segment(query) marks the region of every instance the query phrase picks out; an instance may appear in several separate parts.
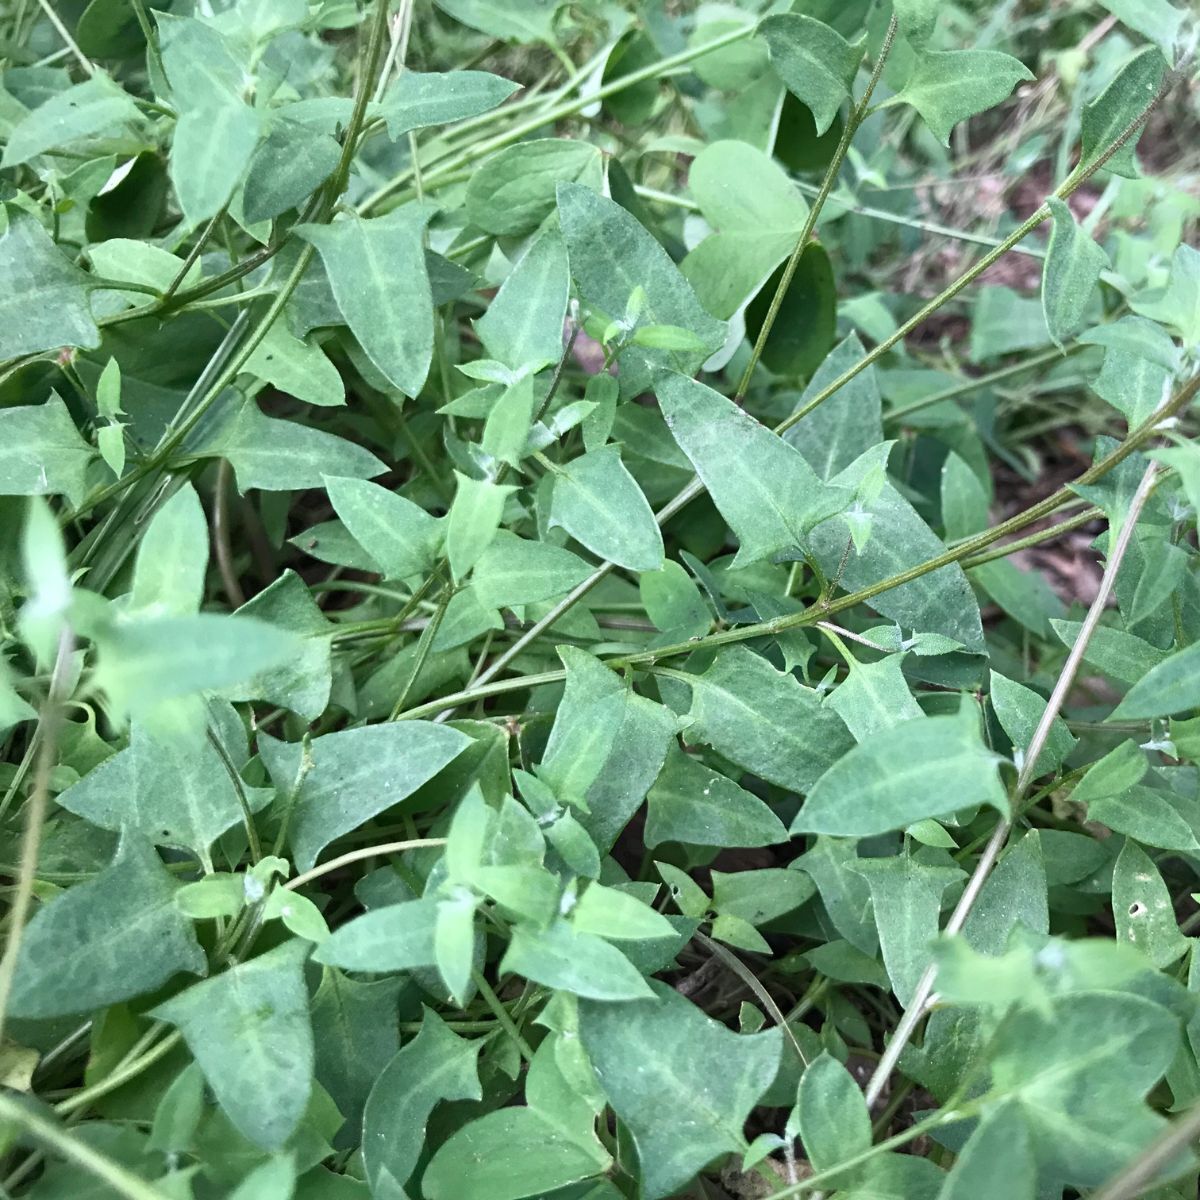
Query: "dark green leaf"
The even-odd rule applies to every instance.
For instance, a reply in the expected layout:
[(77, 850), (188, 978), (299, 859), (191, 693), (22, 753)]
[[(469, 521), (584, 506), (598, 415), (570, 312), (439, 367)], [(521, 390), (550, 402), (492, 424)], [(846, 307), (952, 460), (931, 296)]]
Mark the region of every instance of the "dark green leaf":
[(267, 1151), (281, 1148), (297, 1127), (308, 1104), (314, 1067), (313, 1035), (302, 966), (310, 948), (306, 942), (294, 940), (197, 985), (152, 1010), (152, 1016), (178, 1026), (226, 1115), (243, 1136)]
[(842, 104), (851, 99), (851, 88), (862, 57), (862, 45), (849, 43), (833, 29), (819, 20), (794, 12), (770, 17), (761, 24), (760, 31), (769, 46), (772, 65), (789, 90), (813, 113), (818, 136), (824, 134), (832, 124)]
[(703, 741), (733, 761), (769, 781), (795, 792), (807, 792), (852, 744), (849, 734), (837, 713), (822, 704), (817, 693), (801, 685), (793, 676), (778, 672), (766, 659), (741, 646), (720, 650), (711, 666), (701, 675), (677, 676), (692, 688), (692, 702), (685, 734), (691, 740)]
[(363, 1121), (363, 1160), (368, 1179), (377, 1194), (385, 1195), (384, 1180), (390, 1180), (398, 1189), (407, 1181), (419, 1159), (427, 1122), (437, 1103), (448, 1100), (479, 1100), (482, 1094), (477, 1072), (477, 1060), (483, 1041), (467, 1041), (454, 1034), (433, 1011), (425, 1008), (419, 1033), (385, 1065), (367, 1100)]
[(640, 286), (647, 297), (640, 316), (645, 323), (679, 326), (696, 334), (705, 348), (700, 354), (633, 348), (622, 352), (620, 382), (622, 395), (635, 396), (669, 368), (691, 374), (709, 354), (721, 348), (726, 334), (724, 323), (711, 318), (661, 246), (626, 210), (581, 184), (565, 183), (558, 187), (558, 210), (573, 277), (583, 302), (609, 316), (623, 315), (634, 289)]
[(860, 837), (904, 828), (918, 820), (945, 815), (976, 804), (987, 803), (1007, 814), (1007, 800), (997, 775), (998, 756), (985, 747), (979, 737), (976, 718), (966, 711), (954, 716), (922, 717), (887, 730), (849, 751), (817, 780), (792, 826), (792, 832), (813, 832)]
[(422, 237), (432, 211), (422, 205), (407, 205), (383, 217), (366, 220), (353, 216), (327, 226), (310, 224), (297, 227), (296, 232), (317, 247), (341, 314), (371, 361), (396, 389), (408, 396), (418, 396), (430, 368), (433, 341), (433, 308)]
[(623, 463), (617, 446), (605, 446), (574, 459), (555, 473), (550, 523), (560, 527), (602, 559), (635, 571), (658, 570), (663, 562), (663, 541), (653, 513), (643, 493)]
[(993, 107), (1006, 99), (1018, 82), (1032, 80), (1033, 76), (1018, 59), (998, 51), (982, 50), (965, 50), (953, 52), (928, 51), (918, 59), (904, 87), (894, 101), (908, 103), (918, 111), (935, 137), (944, 145), (949, 145), (949, 133), (959, 122)]
[(9, 1008), (12, 1016), (39, 1019), (90, 1012), (156, 990), (180, 971), (202, 976), (207, 970), (205, 955), (195, 937), (189, 920), (174, 906), (176, 884), (147, 842), (131, 834), (123, 839), (111, 864), (95, 878), (77, 885), (36, 912), (24, 935), (15, 970)]
[(405, 69), (388, 88), (379, 105), (379, 112), (387, 123), (389, 136), (394, 140), (413, 130), (467, 119), (495, 108), (521, 86), (489, 72), (467, 70), (444, 73), (429, 72), (425, 73)]
[(549, 138), (519, 143), (502, 150), (473, 175), (466, 191), (466, 209), (471, 222), (487, 232), (502, 235), (530, 234), (554, 210), (558, 183), (582, 180), (594, 184), (599, 183), (600, 157), (595, 147), (582, 140)]
[[(645, 1200), (660, 1200), (681, 1190), (699, 1169), (723, 1154), (745, 1151), (747, 1145), (742, 1128), (749, 1113), (777, 1071), (782, 1035), (777, 1029), (751, 1036), (737, 1035), (714, 1021), (674, 990), (657, 984), (654, 998), (618, 1005), (584, 1002), (580, 1003), (580, 1036), (611, 1106), (632, 1134), (637, 1149)], [(663, 1096), (671, 1096), (671, 1104), (664, 1106)]]
[(10, 205), (5, 206), (7, 226), (0, 238), (0, 276), (6, 281), (0, 299), (0, 361), (25, 354), (72, 345), (94, 350), (99, 344), (99, 335), (88, 302), (88, 277), (59, 250), (34, 215)]
[(465, 749), (471, 739), (453, 728), (428, 722), (415, 721), (348, 729), (315, 738), (305, 746), (260, 736), (259, 750), (277, 788), (290, 808), (289, 840), (302, 871), (310, 868), (325, 845), (403, 800), (428, 781)]

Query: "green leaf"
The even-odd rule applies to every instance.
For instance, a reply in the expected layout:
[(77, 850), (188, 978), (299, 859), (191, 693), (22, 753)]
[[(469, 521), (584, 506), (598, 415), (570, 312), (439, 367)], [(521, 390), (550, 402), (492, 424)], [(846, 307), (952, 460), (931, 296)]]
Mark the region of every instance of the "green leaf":
[(873, 663), (854, 663), (844, 681), (830, 693), (827, 703), (842, 719), (858, 742), (866, 741), (879, 732), (923, 715), (921, 708), (912, 695), (903, 673), (903, 654), (889, 656)]
[(486, 1114), (462, 1126), (440, 1147), (422, 1178), (422, 1191), (429, 1200), (519, 1200), (523, 1197), (543, 1196), (606, 1171), (612, 1161), (602, 1147), (589, 1150), (555, 1127), (546, 1117), (527, 1107), (508, 1107)]
[(727, 320), (760, 288), (774, 269), (792, 251), (808, 211), (807, 204), (783, 170), (768, 155), (743, 141), (721, 140), (705, 148), (693, 161), (689, 174), (689, 187), (714, 232), (691, 251), (679, 267), (708, 311)]
[[(403, 981), (394, 978), (364, 982), (349, 979), (336, 969), (325, 970), (313, 1002), (311, 1015), (314, 1039), (316, 1079), (328, 1092), (349, 1125), (360, 1129), (367, 1099), (382, 1069), (399, 1050), (399, 1034), (396, 1026), (397, 1004)], [(302, 899), (293, 892), (277, 890), (271, 895), (283, 895), (290, 904)]]
[(289, 394), (308, 403), (320, 406), (337, 406), (345, 403), (345, 389), (338, 371), (317, 344), (295, 337), (288, 329), (285, 321), (277, 320), (269, 327), (265, 336), (244, 364), (245, 371)]
[[(217, 837), (243, 820), (243, 808), (222, 757), (206, 738), (196, 741), (174, 738), (157, 738), (135, 725), (130, 746), (102, 762), (59, 795), (56, 802), (95, 825), (116, 832), (127, 829), (158, 845), (179, 847), (193, 851), (204, 861)], [(242, 747), (231, 746), (227, 749), (236, 762), (246, 761), (244, 741)]]
[(256, 1167), (230, 1195), (230, 1200), (292, 1200), (296, 1183), (296, 1168), (290, 1155), (284, 1154), (269, 1159), (260, 1166)]
[(284, 662), (255, 674), (245, 683), (224, 689), (225, 696), (232, 701), (259, 699), (290, 709), (310, 721), (316, 721), (328, 705), (332, 685), (331, 638), (333, 630), (300, 577), (292, 570), (285, 570), (275, 581), (237, 610), (235, 615), (258, 619), (302, 638), (298, 650)]
[(1142, 1098), (1166, 1071), (1178, 1049), (1177, 1019), (1161, 1006), (1139, 996), (1101, 991), (1064, 996), (1051, 1001), (1044, 1012), (1026, 1009), (1001, 1025), (990, 1048), (992, 1087), (981, 1100), (985, 1116), (1001, 1108), (1015, 1109), (1026, 1124), (1040, 1172), (1073, 1187), (1097, 1187), (1143, 1150), (1166, 1125), (1165, 1118), (1147, 1108)]
[(80, 435), (66, 406), (56, 393), (52, 393), (43, 405), (0, 408), (0, 495), (38, 495), (65, 494), (75, 507), (81, 504), (86, 494), (88, 468), (96, 453)]
[(307, 990), (304, 983), (304, 962), (311, 947), (301, 940), (292, 940), (261, 956), (239, 964), (157, 1006), (150, 1015), (178, 1026), (220, 1105), (238, 1132), (264, 1150), (277, 1150), (284, 1145), (300, 1123), (308, 1103), (313, 1080), (314, 1052)]
[(433, 344), (433, 307), (422, 238), (432, 210), (416, 204), (403, 206), (380, 218), (366, 219), (352, 216), (329, 225), (298, 225), (294, 231), (317, 248), (340, 312), (371, 362), (397, 390), (413, 398), (420, 393), (431, 365)]
[(915, 49), (921, 52), (925, 51), (934, 31), (940, 6), (940, 0), (894, 0), (894, 10), (900, 30), (906, 41)]
[(617, 446), (604, 446), (574, 459), (555, 472), (549, 524), (561, 528), (602, 559), (634, 571), (658, 570), (662, 565), (664, 552), (661, 534), (649, 504), (637, 483), (622, 462)]
[(552, 599), (567, 593), (591, 574), (591, 567), (576, 555), (551, 544), (522, 538), (501, 529), (475, 565), (472, 585), (481, 603), (488, 608), (505, 608)]
[(1161, 661), (1138, 679), (1111, 715), (1111, 720), (1125, 720), (1172, 715), (1200, 705), (1200, 643), (1195, 643)]
[(578, 180), (595, 185), (599, 183), (601, 161), (598, 149), (582, 139), (547, 138), (521, 142), (503, 149), (473, 173), (466, 189), (466, 211), (471, 223), (491, 234), (511, 236), (523, 235), (534, 231), (555, 208), (557, 185)]
[(730, 873), (712, 870), (713, 892), (713, 908), (724, 917), (732, 916), (755, 926), (765, 924), (795, 910), (812, 898), (816, 889), (811, 879), (804, 872), (778, 868), (766, 868), (759, 870), (746, 870)]
[(567, 681), (538, 773), (559, 800), (584, 809), (583, 824), (600, 849), (607, 850), (636, 811), (661, 768), (677, 726), (671, 711), (632, 692), (621, 678), (585, 651), (562, 645), (557, 650), (567, 672)]
[(1200, 346), (1200, 252), (1183, 243), (1175, 249), (1165, 289), (1140, 296), (1132, 305), (1136, 312), (1172, 327), (1188, 347)]
[(871, 1121), (861, 1089), (845, 1066), (824, 1052), (810, 1064), (801, 1077), (797, 1100), (798, 1124), (806, 1156), (816, 1171), (826, 1171), (868, 1149), (871, 1144)]
[[(874, 498), (858, 501), (860, 511), (870, 518), (871, 537), (865, 548), (854, 548), (846, 555), (854, 530), (844, 515), (835, 516), (812, 531), (812, 553), (826, 575), (832, 577), (841, 569), (842, 587), (848, 591), (860, 591), (945, 552), (945, 546), (896, 487), (886, 481)], [(871, 597), (871, 608), (914, 632), (942, 634), (972, 651), (982, 651), (984, 643), (978, 603), (960, 566), (955, 562)], [(829, 481), (831, 487), (857, 490), (876, 470), (877, 450), (864, 455)]]
[(532, 42), (554, 43), (553, 25), (557, 12), (563, 5), (563, 0), (522, 0), (517, 5), (508, 0), (436, 0), (438, 7), (463, 24), (499, 39), (524, 44)]
[(313, 956), (315, 961), (353, 971), (385, 972), (431, 967), (435, 964), (434, 933), (437, 917), (437, 902), (430, 898), (402, 902), (375, 909), (350, 921), (333, 932), (330, 938), (317, 947)]
[(633, 1001), (651, 995), (650, 989), (638, 971), (620, 950), (594, 934), (580, 931), (564, 920), (557, 920), (544, 930), (521, 924), (515, 927), (500, 967), (502, 973), (515, 973), (543, 985), (595, 1000), (606, 1001)]
[(89, 277), (65, 256), (47, 234), (36, 217), (11, 205), (3, 206), (8, 223), (0, 239), (0, 277), (6, 281), (0, 299), (0, 361), (26, 354), (68, 346), (95, 349), (101, 340), (88, 302)]
[[(1023, 756), (1046, 709), (1046, 702), (1037, 692), (992, 671), (989, 686), (991, 702), (999, 722), (1012, 744), (1018, 767), (1023, 766)], [(1055, 716), (1051, 724), (1049, 735), (1034, 767), (1035, 777), (1055, 771), (1074, 748), (1076, 741), (1061, 716)]]
[(899, 725), (850, 750), (817, 780), (791, 827), (793, 832), (812, 832), (861, 837), (903, 828), (923, 818), (942, 816), (984, 802), (1007, 816), (1007, 798), (996, 773), (999, 757), (985, 747), (979, 737), (976, 719), (967, 711), (958, 715), (926, 717)]
[(1115, 864), (1112, 885), (1112, 903), (1118, 941), (1130, 943), (1140, 950), (1160, 969), (1168, 968), (1190, 950), (1192, 941), (1180, 931), (1170, 893), (1154, 862), (1135, 842), (1127, 840)]
[(1162, 51), (1168, 63), (1173, 63), (1175, 46), (1179, 37), (1180, 28), (1186, 17), (1186, 11), (1176, 7), (1166, 0), (1101, 0), (1104, 7), (1124, 24), (1156, 44)]
[(209, 551), (208, 527), (198, 495), (191, 483), (185, 483), (155, 514), (142, 537), (136, 558), (129, 611), (150, 616), (186, 616), (198, 612), (204, 597), (204, 587)]
[(884, 964), (897, 999), (907, 1010), (921, 978), (931, 959), (931, 946), (938, 933), (943, 893), (964, 875), (958, 868), (930, 865), (905, 854), (886, 858), (861, 858), (851, 866), (868, 882)]
[(340, 437), (312, 427), (263, 415), (255, 401), (249, 399), (222, 426), (212, 432), (200, 447), (191, 452), (198, 457), (223, 457), (231, 463), (241, 492), (256, 488), (266, 491), (283, 491), (323, 486), (326, 475), (368, 478), (383, 473), (385, 466), (373, 453)]
[(777, 1071), (783, 1036), (777, 1028), (755, 1035), (738, 1035), (714, 1021), (673, 989), (657, 984), (654, 998), (618, 1005), (584, 1002), (580, 1003), (580, 1035), (604, 1093), (636, 1144), (645, 1200), (660, 1200), (681, 1190), (700, 1169), (723, 1154), (745, 1152), (744, 1122)]
[(361, 479), (326, 476), (324, 483), (332, 505), (351, 535), (380, 567), (385, 577), (399, 580), (428, 573), (434, 565), (443, 537), (442, 523), (413, 502), (376, 484)]
[(299, 206), (332, 175), (340, 160), (340, 146), (325, 123), (313, 123), (294, 118), (304, 101), (297, 101), (274, 113), (267, 133), (259, 142), (249, 162), (240, 196), (242, 219), (248, 226), (269, 220)]
[(829, 129), (843, 104), (851, 99), (851, 89), (862, 58), (862, 44), (850, 44), (837, 32), (821, 21), (794, 12), (769, 17), (760, 24), (759, 31), (768, 44), (773, 69), (787, 87), (812, 113), (818, 137)]
[(1066, 202), (1052, 196), (1046, 202), (1054, 221), (1043, 272), (1042, 301), (1047, 327), (1054, 342), (1060, 346), (1083, 327), (1092, 298), (1101, 273), (1109, 265), (1107, 253), (1078, 225)]
[(547, 227), (535, 239), (517, 262), (483, 315), (474, 324), (488, 355), (514, 370), (529, 366), (536, 370), (557, 361), (563, 353), (563, 329), (570, 288), (570, 276), (565, 245), (557, 230)]
[(426, 1125), (435, 1107), (443, 1101), (481, 1100), (482, 1093), (476, 1064), (483, 1040), (468, 1041), (453, 1033), (435, 1012), (425, 1008), (419, 1033), (386, 1064), (370, 1092), (364, 1112), (362, 1146), (363, 1164), (374, 1194), (385, 1194), (382, 1181), (390, 1178), (398, 1187), (406, 1183), (418, 1161), (425, 1138)]
[(1072, 799), (1078, 803), (1089, 804), (1096, 800), (1121, 794), (1140, 783), (1149, 768), (1149, 763), (1145, 752), (1134, 742), (1126, 740), (1091, 765), (1072, 791)]
[(695, 582), (679, 563), (668, 559), (658, 571), (641, 573), (638, 582), (640, 598), (648, 616), (659, 629), (670, 635), (668, 641), (678, 641), (707, 633), (712, 625), (712, 614)]
[(667, 375), (658, 382), (660, 407), (674, 438), (691, 461), (713, 501), (740, 542), (735, 568), (783, 553), (795, 557), (807, 543), (811, 529), (850, 502), (851, 492), (823, 485), (802, 454), (715, 391), (681, 375)]
[(39, 1019), (88, 1013), (156, 990), (181, 971), (203, 976), (207, 969), (206, 959), (189, 922), (173, 903), (177, 885), (148, 843), (133, 835), (124, 837), (111, 864), (94, 878), (78, 884), (36, 912), (24, 934), (16, 963), (9, 1009), (13, 1017)]
[(87, 80), (56, 94), (35, 109), (12, 129), (0, 161), (0, 169), (15, 167), (49, 150), (100, 135), (119, 133), (124, 125), (137, 123), (141, 116), (132, 98), (106, 75), (98, 73)]
[(488, 72), (465, 70), (444, 73), (422, 72), (405, 69), (388, 88), (378, 106), (379, 115), (386, 121), (390, 138), (396, 140), (412, 130), (464, 120), (495, 108), (519, 89), (520, 85)]
[(739, 645), (719, 650), (713, 662), (702, 675), (673, 675), (693, 689), (686, 734), (689, 740), (705, 742), (726, 757), (772, 783), (796, 792), (807, 792), (817, 780), (850, 746), (849, 733), (835, 712), (821, 703), (818, 693), (801, 685), (792, 675), (778, 672), (766, 659)]
[(669, 752), (662, 770), (647, 796), (648, 807), (644, 842), (651, 848), (670, 841), (702, 846), (727, 847), (756, 847), (780, 843), (788, 839), (786, 829), (772, 810), (759, 798), (674, 746)]
[(617, 941), (629, 940), (638, 941), (674, 936), (675, 930), (667, 919), (636, 897), (625, 892), (594, 882), (588, 884), (569, 914), (570, 922), (576, 932), (593, 935)]
[[(1081, 164), (1091, 163), (1119, 138), (1155, 97), (1167, 70), (1167, 64), (1160, 52), (1152, 47), (1145, 47), (1129, 59), (1113, 79), (1096, 98), (1084, 107), (1081, 120)], [(1139, 174), (1135, 152), (1136, 146), (1145, 129), (1143, 125), (1105, 162), (1105, 170), (1129, 178), (1136, 178)]]
[(402, 801), (435, 776), (467, 747), (471, 739), (457, 730), (431, 722), (411, 721), (342, 730), (312, 739), (307, 745), (281, 742), (260, 734), (259, 751), (279, 792), (288, 799), (290, 810), (289, 839), (297, 863), (303, 871), (312, 867), (320, 851), (335, 839)]
[[(1002, 1106), (979, 1123), (958, 1155), (937, 1200), (1036, 1200), (1037, 1171), (1028, 1127), (1015, 1106)], [(1004, 1164), (1003, 1171), (996, 1170), (999, 1162)]]
[(447, 521), (446, 532), (446, 551), (454, 581), (459, 582), (470, 572), (494, 538), (500, 525), (506, 501), (515, 488), (508, 485), (500, 485), (488, 479), (478, 480), (456, 471), (457, 488)]
[(163, 715), (155, 710), (169, 701), (195, 696), (199, 692), (230, 688), (285, 662), (297, 653), (299, 643), (293, 636), (253, 618), (204, 613), (190, 616), (166, 616), (118, 622), (96, 634), (100, 653), (94, 680), (118, 712), (152, 721)]
[(1088, 818), (1146, 845), (1184, 852), (1194, 852), (1200, 847), (1199, 828), (1191, 819), (1191, 802), (1173, 793), (1155, 790), (1148, 786), (1134, 785), (1114, 794), (1102, 796), (1088, 802)]
[(262, 132), (262, 119), (256, 110), (233, 97), (216, 104), (190, 108), (182, 112), (176, 124), (170, 159), (171, 178), (186, 221), (193, 226), (212, 217), (229, 199), (247, 171)]
[(907, 103), (917, 110), (937, 140), (948, 147), (950, 130), (959, 122), (993, 107), (1006, 99), (1018, 82), (1033, 80), (1033, 76), (1019, 60), (1002, 52), (985, 50), (964, 50), (951, 52), (929, 51), (918, 58), (903, 89), (889, 103)]
[[(827, 480), (850, 465), (883, 440), (882, 405), (876, 372), (873, 366), (861, 371), (783, 435), (784, 440), (798, 449), (821, 479)], [(866, 352), (857, 334), (851, 333), (832, 350), (818, 368), (795, 405), (798, 410), (862, 360)]]
[(704, 347), (703, 352), (682, 352), (630, 347), (622, 351), (620, 381), (622, 396), (634, 396), (647, 389), (663, 372), (671, 369), (691, 375), (709, 355), (722, 347), (727, 327), (707, 313), (691, 288), (661, 246), (634, 217), (623, 208), (579, 183), (562, 183), (557, 192), (560, 225), (566, 242), (571, 271), (583, 304), (610, 316), (624, 313), (631, 295), (639, 285), (647, 296), (640, 317), (647, 324), (679, 326), (695, 333)]
[[(1102, 625), (1095, 630), (1086, 648), (1084, 658), (1087, 663), (1122, 683), (1136, 685), (1153, 669), (1165, 662), (1169, 656), (1166, 652), (1139, 637), (1111, 627)], [(1051, 620), (1052, 628), (1066, 646), (1073, 647), (1082, 627), (1081, 623), (1062, 620)]]

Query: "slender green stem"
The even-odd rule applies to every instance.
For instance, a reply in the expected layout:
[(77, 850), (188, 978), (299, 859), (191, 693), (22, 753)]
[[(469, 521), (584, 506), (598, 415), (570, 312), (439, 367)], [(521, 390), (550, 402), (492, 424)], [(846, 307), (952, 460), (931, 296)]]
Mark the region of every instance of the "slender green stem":
[[(945, 926), (944, 934), (953, 935), (961, 932), (1014, 827), (1017, 813), (1038, 771), (1039, 759), (1072, 686), (1089, 644), (1112, 593), (1120, 566), (1132, 540), (1137, 521), (1154, 488), (1158, 465), (1152, 462), (1144, 473), (1125, 514), (1123, 524), (1109, 553), (1100, 584), (1027, 746), (1021, 747), (1022, 759), (1010, 799), (1010, 814), (999, 820)], [(901, 1019), (864, 1091), (867, 1104), (870, 1108), (881, 1095), (903, 1051), (924, 1016), (935, 983), (937, 967), (931, 960), (923, 973)]]
[(156, 32), (151, 23), (143, 0), (131, 0), (131, 4), (134, 11), (135, 17), (147, 44), (147, 51), (154, 64), (157, 72), (162, 79), (166, 79), (166, 73)]
[(1074, 516), (1012, 542), (1007, 543), (962, 561), (962, 566), (966, 571), (995, 560), (1006, 557), (1025, 549), (1054, 539), (1068, 532), (1105, 516), (1103, 509), (1096, 506), (1090, 506)]
[(472, 687), (417, 706), (405, 712), (399, 713), (395, 719), (400, 720), (418, 719), (441, 711), (447, 708), (453, 708), (497, 695), (564, 681), (566, 677), (566, 670), (554, 670), (548, 672), (493, 682), (481, 682)]
[(17, 881), (9, 912), (7, 938), (0, 964), (0, 1044), (2, 1040), (17, 961), (32, 900), (44, 822), (48, 805), (51, 776), (54, 767), (70, 665), (75, 642), (71, 629), (64, 625), (60, 636), (53, 676), (39, 721), (37, 733), (39, 742), (33, 788), (25, 806), (24, 825)]
[(483, 1000), (506, 1034), (512, 1041), (523, 1059), (530, 1062), (533, 1057), (533, 1051), (502, 1002), (479, 969), (473, 968), (472, 977)]
[[(639, 70), (614, 78), (588, 94), (563, 101), (542, 110), (490, 139), (478, 142), (448, 156), (425, 175), (423, 181), (425, 189), (438, 184), (469, 163), (544, 127), (576, 114), (593, 103), (643, 82), (660, 77), (675, 69), (749, 37), (755, 32), (756, 25), (749, 23), (716, 38), (688, 48)], [(359, 211), (365, 214), (403, 187), (411, 176), (410, 172), (401, 174), (378, 189), (360, 205)]]
[(365, 859), (404, 852), (408, 850), (444, 846), (447, 839), (439, 838), (418, 838), (367, 846), (347, 852), (305, 872), (282, 885), (287, 890), (295, 890), (337, 869)]
[(734, 954), (724, 946), (698, 931), (694, 938), (743, 981), (767, 1011), (788, 1042), (804, 1068), (809, 1067), (809, 1061), (785, 1016), (767, 990), (750, 969)]
[(214, 728), (210, 725), (207, 730), (207, 739), (221, 761), (237, 797), (242, 814), (243, 824), (247, 837), (249, 852), (252, 863), (256, 864), (262, 859), (262, 852), (254, 817), (249, 805), (242, 779), (224, 744)]
[(96, 72), (96, 67), (82, 51), (60, 18), (49, 0), (37, 0), (47, 18), (63, 40), (69, 50), (89, 76), (94, 76)]
[(809, 243), (824, 205), (832, 191), (856, 132), (868, 114), (870, 101), (892, 46), (897, 30), (897, 20), (894, 14), (890, 21), (872, 73), (862, 97), (852, 110), (832, 159), (825, 173), (819, 190), (810, 207), (803, 227), (777, 286), (737, 389), (735, 402), (739, 404), (744, 397), (802, 256)]
[(412, 692), (427, 661), (437, 634), (450, 603), (458, 589), (451, 586), (444, 589), (440, 600), (431, 619), (422, 631), (417, 642), (413, 664), (397, 697), (388, 720), (395, 720), (402, 711)]
[(88, 1106), (95, 1100), (114, 1091), (139, 1075), (166, 1056), (182, 1042), (182, 1034), (177, 1030), (169, 1030), (165, 1024), (159, 1024), (149, 1032), (166, 1035), (137, 1056), (132, 1057), (105, 1078), (61, 1101), (55, 1106), (56, 1112), (64, 1116), (78, 1111)]
[(946, 401), (951, 400), (1043, 366), (1061, 361), (1065, 355), (1073, 355), (1087, 348), (1085, 343), (1072, 343), (1065, 351), (1055, 348), (981, 376), (965, 378), (962, 382), (883, 413), (885, 422), (900, 420), (916, 412)]
[(165, 1193), (145, 1182), (119, 1163), (71, 1135), (68, 1131), (10, 1095), (0, 1091), (0, 1117), (20, 1128), (51, 1151), (72, 1162), (128, 1200), (170, 1200)]
[(199, 260), (204, 248), (228, 211), (229, 205), (227, 201), (210, 219), (194, 243), (161, 299), (164, 305), (168, 304), (176, 294), (194, 264)]

